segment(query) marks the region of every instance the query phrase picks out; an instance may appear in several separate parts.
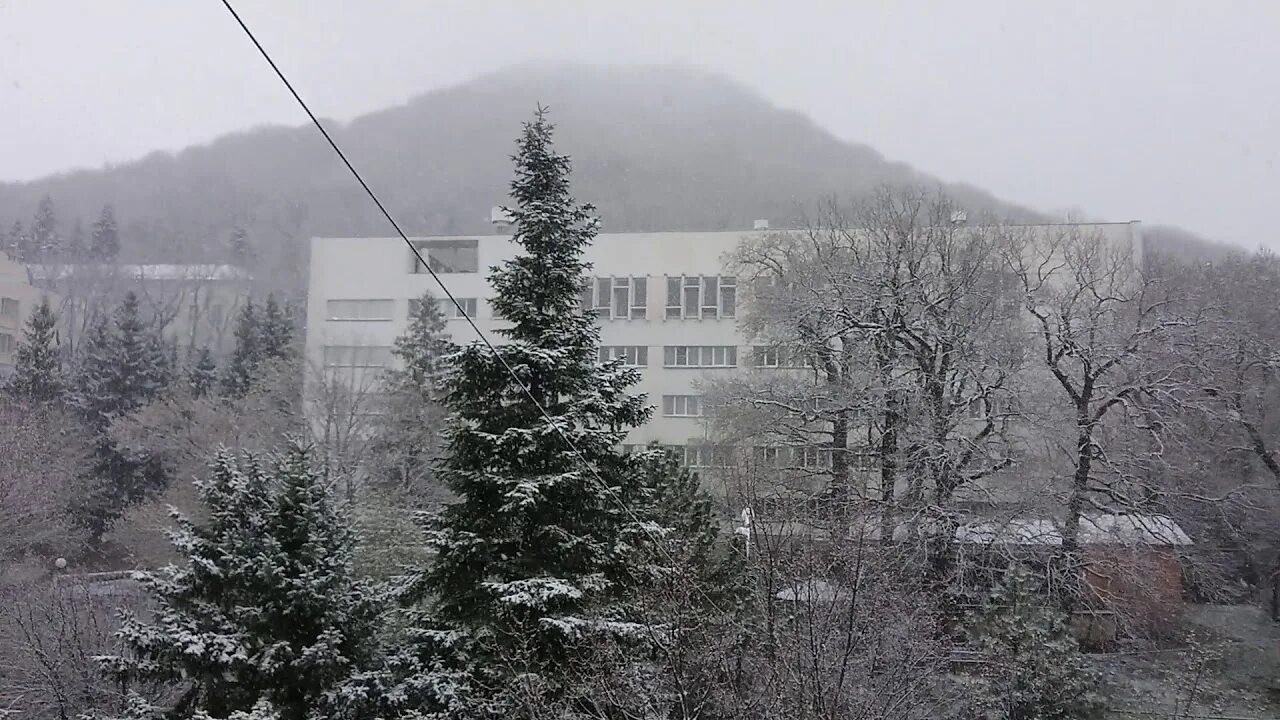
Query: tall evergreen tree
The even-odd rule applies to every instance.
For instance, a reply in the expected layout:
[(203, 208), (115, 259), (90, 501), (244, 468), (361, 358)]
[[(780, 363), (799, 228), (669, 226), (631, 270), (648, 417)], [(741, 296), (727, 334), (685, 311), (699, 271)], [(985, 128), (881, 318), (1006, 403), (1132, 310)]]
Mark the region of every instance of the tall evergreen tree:
[(412, 317), (405, 333), (396, 339), (392, 352), (398, 365), (387, 371), (384, 380), (386, 406), (377, 423), (371, 455), (375, 463), (375, 476), (421, 501), (428, 502), (441, 496), (426, 482), (441, 444), (440, 438), (445, 416), (440, 385), (447, 357), (457, 349), (448, 338), (444, 316), (431, 293), (424, 293), (415, 303)]
[(88, 252), (88, 246), (85, 235), (83, 224), (80, 219), (77, 218), (68, 237), (64, 248), (66, 261), (72, 263), (82, 262), (85, 258)]
[(251, 298), (247, 300), (237, 319), (234, 334), (237, 343), (228, 362), (222, 381), (223, 394), (234, 397), (243, 396), (255, 381), (264, 363), (288, 359), (293, 356), (295, 340), (292, 322), (287, 311), (278, 303), (273, 295), (269, 295), (261, 311)]
[[(523, 252), (492, 272), (495, 310), (512, 323), (497, 354), (476, 342), (454, 355), (447, 375), (445, 404), (451, 410), (447, 454), (437, 471), (457, 498), (433, 522), (428, 533), (436, 558), (424, 575), (436, 624), (421, 635), (428, 649), (438, 649), (447, 667), (466, 677), (461, 693), (468, 716), (490, 717), (514, 710), (523, 700), (514, 699), (509, 689), (519, 685), (547, 704), (562, 708), (595, 701), (584, 696), (583, 676), (599, 671), (596, 641), (612, 642), (638, 630), (626, 601), (637, 581), (636, 563), (647, 534), (635, 521), (648, 519), (643, 463), (614, 451), (628, 430), (649, 418), (644, 398), (627, 392), (640, 375), (617, 362), (597, 363), (598, 327), (578, 302), (581, 279), (588, 269), (581, 256), (599, 227), (588, 206), (577, 205), (569, 195), (570, 160), (552, 149), (552, 127), (541, 108), (518, 142), (512, 188), (515, 241)], [(448, 674), (419, 684), (423, 687), (450, 687)], [(521, 379), (548, 419), (508, 371), (504, 359)]]
[(76, 376), (75, 401), (91, 426), (101, 431), (115, 418), (129, 413), (156, 397), (169, 381), (171, 370), (170, 360), (165, 344), (156, 330), (143, 318), (137, 295), (130, 290), (110, 320), (102, 314), (91, 327), (81, 350)]
[(235, 346), (226, 366), (222, 381), (223, 393), (230, 396), (242, 396), (247, 392), (253, 380), (261, 355), (262, 322), (255, 302), (249, 297), (237, 317), (234, 330)]
[(203, 346), (200, 351), (195, 363), (188, 368), (187, 375), (187, 381), (194, 396), (198, 398), (203, 397), (214, 391), (217, 385), (217, 365), (208, 346)]
[(46, 194), (39, 202), (31, 233), (31, 242), (32, 250), (35, 256), (33, 260), (44, 260), (57, 257), (61, 250), (61, 239), (58, 233), (55, 208), (51, 196)]
[(25, 232), (23, 227), (21, 221), (15, 221), (12, 227), (4, 236), (4, 241), (2, 251), (7, 255), (9, 259), (15, 262), (21, 262), (24, 248), (24, 236)]
[(159, 334), (142, 317), (137, 296), (129, 291), (110, 319), (101, 314), (91, 327), (80, 351), (74, 379), (72, 399), (85, 421), (96, 432), (92, 461), (90, 490), (77, 500), (72, 510), (79, 523), (89, 529), (96, 541), (119, 518), (126, 508), (164, 487), (168, 479), (158, 459), (141, 450), (117, 446), (107, 432), (113, 420), (133, 412), (159, 395), (169, 381), (171, 373), (170, 357)]
[(120, 252), (120, 243), (114, 211), (112, 205), (108, 204), (103, 207), (98, 220), (92, 225), (89, 253), (91, 257), (99, 261), (108, 262), (114, 261)]
[(16, 351), (15, 371), (10, 388), (18, 396), (36, 402), (54, 402), (62, 397), (65, 387), (57, 335), (57, 319), (46, 295), (27, 321), (23, 338)]
[(268, 294), (264, 307), (261, 326), (261, 341), (260, 346), (261, 360), (278, 360), (290, 358), (294, 351), (295, 338), (291, 315), (288, 308), (277, 301), (274, 294)]
[[(104, 666), (124, 680), (178, 682), (184, 690), (171, 716), (227, 718), (259, 709), (252, 717), (275, 717), (285, 720), (336, 717), (341, 699), (336, 688), (373, 654), (380, 613), (378, 594), (352, 576), (352, 541), (346, 518), (336, 509), (321, 475), (314, 469), (308, 449), (294, 445), (274, 459), (269, 470), (252, 457), (238, 459), (225, 450), (216, 456), (208, 479), (197, 484), (207, 522), (199, 524), (177, 513), (174, 546), (187, 563), (139, 575), (156, 606), (153, 618), (127, 617), (119, 633), (130, 653), (104, 659)], [(155, 711), (137, 697), (131, 714), (146, 717)]]

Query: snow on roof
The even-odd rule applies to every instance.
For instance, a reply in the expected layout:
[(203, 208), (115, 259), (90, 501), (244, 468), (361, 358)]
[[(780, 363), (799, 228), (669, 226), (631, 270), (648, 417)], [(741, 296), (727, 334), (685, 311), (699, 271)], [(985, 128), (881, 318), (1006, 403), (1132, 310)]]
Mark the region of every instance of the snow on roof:
[(1131, 545), (1135, 544), (1185, 546), (1193, 544), (1192, 540), (1173, 519), (1162, 515), (1118, 514), (1103, 514), (1082, 517), (1080, 521), (1080, 541), (1086, 544), (1108, 544)]
[(986, 521), (963, 524), (956, 529), (956, 543), (969, 544), (1062, 545), (1062, 537), (1055, 521), (1047, 519), (1015, 519), (1005, 521)]
[(78, 265), (30, 266), (31, 274), (38, 279), (57, 279), (70, 277), (82, 272), (101, 274), (109, 274), (115, 272), (142, 280), (243, 280), (251, 278), (247, 272), (236, 266), (223, 264), (126, 264), (124, 265)]
[[(1104, 545), (1147, 545), (1184, 546), (1193, 544), (1192, 540), (1173, 519), (1162, 515), (1124, 514), (1096, 514), (1082, 517), (1079, 522), (1079, 540), (1081, 544)], [(999, 544), (1060, 546), (1063, 540), (1058, 521), (1050, 519), (1015, 519), (1005, 521), (981, 521), (963, 524), (956, 530), (955, 541), (962, 544)]]

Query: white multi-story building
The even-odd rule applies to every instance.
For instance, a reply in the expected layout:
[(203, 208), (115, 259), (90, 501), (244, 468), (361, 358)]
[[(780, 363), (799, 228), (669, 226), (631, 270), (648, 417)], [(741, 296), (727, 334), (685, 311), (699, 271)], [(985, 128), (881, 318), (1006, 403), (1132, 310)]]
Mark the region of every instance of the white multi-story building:
[[(636, 391), (645, 393), (655, 410), (652, 422), (632, 432), (627, 443), (686, 446), (685, 459), (694, 466), (714, 462), (699, 455), (709, 451), (700, 387), (707, 376), (778, 365), (779, 355), (758, 349), (739, 325), (739, 281), (725, 268), (728, 255), (752, 232), (682, 232), (601, 234), (586, 253), (592, 266), (588, 301), (600, 317), (602, 357), (622, 356), (641, 369), (643, 378)], [(312, 377), (343, 377), (354, 387), (371, 388), (378, 371), (390, 363), (392, 343), (407, 327), (411, 303), (427, 290), (440, 299), (440, 289), (399, 237), (371, 238), (313, 238), (307, 312), (306, 345), (309, 364), (325, 373), (308, 373)], [(508, 235), (419, 238), (412, 240), (482, 331), (498, 344), (502, 338), (492, 333), (504, 323), (491, 311), (488, 269), (512, 257), (517, 249)], [(1140, 253), (1141, 240), (1139, 223), (1112, 223), (1087, 227), (1117, 242), (1130, 243)], [(455, 341), (466, 343), (476, 337), (452, 305), (445, 308)]]

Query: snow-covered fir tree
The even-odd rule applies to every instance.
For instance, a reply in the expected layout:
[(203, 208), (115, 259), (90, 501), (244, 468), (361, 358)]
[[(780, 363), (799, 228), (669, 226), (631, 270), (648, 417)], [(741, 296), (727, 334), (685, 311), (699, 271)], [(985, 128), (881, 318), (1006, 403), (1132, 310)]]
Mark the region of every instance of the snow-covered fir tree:
[(275, 299), (273, 295), (269, 295), (262, 309), (250, 298), (245, 304), (237, 318), (234, 334), (236, 342), (235, 347), (228, 361), (222, 380), (222, 393), (234, 397), (242, 396), (250, 389), (265, 362), (290, 358), (294, 351), (294, 338), (292, 322), (287, 312)]
[(97, 539), (117, 520), (126, 508), (166, 486), (167, 477), (159, 461), (141, 449), (119, 447), (109, 436), (107, 430), (113, 421), (134, 411), (159, 396), (170, 380), (172, 369), (168, 349), (156, 330), (143, 319), (137, 295), (129, 291), (111, 318), (101, 314), (91, 327), (79, 353), (71, 399), (87, 424), (95, 433), (90, 490), (77, 499), (73, 512), (79, 522)]
[(96, 260), (106, 262), (113, 262), (120, 252), (120, 242), (113, 207), (109, 204), (104, 206), (97, 221), (92, 225), (89, 255)]
[(88, 250), (88, 245), (83, 224), (81, 220), (77, 218), (68, 236), (64, 249), (64, 259), (70, 263), (78, 263), (83, 261), (87, 254)]
[(54, 204), (51, 196), (46, 195), (40, 200), (31, 230), (31, 245), (33, 256), (28, 261), (38, 261), (56, 258), (61, 250), (61, 240), (57, 228), (57, 220)]
[(197, 398), (205, 397), (216, 389), (218, 380), (216, 362), (211, 351), (208, 346), (202, 346), (194, 362), (187, 369), (187, 381), (193, 396)]
[(62, 398), (65, 386), (57, 334), (57, 319), (47, 297), (43, 297), (27, 321), (23, 337), (16, 350), (14, 374), (10, 386), (11, 392), (22, 398), (41, 403), (53, 402)]
[[(134, 687), (157, 681), (179, 684), (181, 695), (166, 708), (169, 717), (240, 718), (294, 720), (343, 717), (344, 698), (339, 688), (374, 652), (381, 614), (380, 595), (351, 574), (352, 539), (345, 516), (338, 509), (307, 448), (294, 444), (264, 466), (257, 458), (221, 451), (214, 459), (209, 477), (197, 484), (206, 521), (198, 523), (175, 512), (177, 530), (171, 535), (182, 564), (136, 575), (147, 590), (156, 609), (150, 617), (126, 616), (119, 634), (129, 652), (102, 659), (106, 669)], [(135, 695), (128, 717), (150, 717), (160, 709)]]
[(91, 426), (101, 432), (112, 419), (131, 412), (156, 397), (169, 381), (172, 369), (168, 350), (158, 331), (143, 317), (138, 296), (130, 290), (110, 318), (103, 314), (92, 324), (80, 350), (75, 376), (75, 402)]
[(1100, 677), (1080, 651), (1063, 612), (1045, 595), (1037, 592), (1037, 576), (1018, 564), (1010, 569), (992, 594), (973, 631), (977, 647), (989, 661), (982, 672), (985, 685), (980, 702), (987, 711), (987, 717), (1003, 720), (1078, 720), (1097, 717), (1100, 707), (1098, 694)]
[(429, 543), (437, 555), (424, 574), (430, 619), (417, 635), (434, 669), (410, 684), (457, 715), (475, 717), (537, 713), (536, 707), (551, 708), (563, 718), (600, 708), (584, 680), (604, 672), (602, 646), (615, 647), (647, 635), (632, 599), (636, 585), (648, 577), (646, 543), (667, 530), (653, 520), (653, 494), (642, 458), (620, 454), (615, 448), (629, 429), (645, 422), (651, 411), (643, 397), (628, 392), (640, 375), (617, 362), (597, 363), (598, 327), (577, 299), (588, 266), (581, 257), (599, 227), (590, 207), (576, 204), (569, 194), (570, 160), (552, 149), (552, 126), (541, 108), (518, 142), (513, 190), (514, 241), (522, 252), (491, 273), (495, 311), (511, 323), (497, 352), (475, 342), (452, 356), (445, 383), (445, 404), (451, 412), (446, 453), (437, 471), (457, 498), (429, 525)]
[(440, 383), (448, 356), (457, 349), (448, 337), (445, 318), (432, 294), (425, 293), (412, 304), (413, 312), (408, 328), (394, 343), (392, 353), (398, 363), (385, 373), (384, 384), (386, 406), (376, 422), (371, 455), (375, 464), (374, 475), (377, 480), (425, 503), (441, 496), (426, 485), (441, 445), (440, 441), (445, 415), (441, 401)]
[(4, 240), (2, 250), (9, 259), (15, 262), (21, 262), (25, 243), (25, 231), (21, 222), (16, 220), (7, 233), (4, 234)]

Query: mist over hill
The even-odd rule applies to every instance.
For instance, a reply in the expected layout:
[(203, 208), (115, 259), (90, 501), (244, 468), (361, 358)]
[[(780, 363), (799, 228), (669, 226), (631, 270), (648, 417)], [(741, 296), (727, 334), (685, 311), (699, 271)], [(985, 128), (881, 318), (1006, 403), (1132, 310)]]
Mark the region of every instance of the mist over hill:
[[(801, 114), (781, 109), (722, 76), (682, 67), (603, 69), (576, 65), (524, 67), (493, 74), (343, 123), (330, 122), (334, 136), (407, 232), (418, 234), (485, 233), (489, 208), (506, 200), (514, 138), (539, 102), (550, 107), (560, 149), (573, 156), (575, 194), (597, 205), (607, 231), (726, 230), (750, 228), (753, 220), (768, 217), (776, 228), (796, 224), (806, 207), (829, 195), (848, 200), (884, 183), (943, 185), (929, 175), (888, 159), (865, 145), (842, 142)], [(228, 239), (237, 228), (244, 230), (265, 264), (298, 270), (305, 252), (302, 241), (313, 235), (390, 234), (389, 227), (312, 126), (255, 128), (173, 154), (158, 153), (118, 166), (72, 172), (27, 183), (0, 184), (0, 229), (30, 219), (41, 196), (52, 195), (64, 234), (77, 219), (90, 224), (104, 203), (115, 205), (126, 255), (176, 261), (215, 261), (225, 256)], [(972, 211), (1032, 222), (1041, 216), (966, 185), (947, 184), (944, 189)]]

